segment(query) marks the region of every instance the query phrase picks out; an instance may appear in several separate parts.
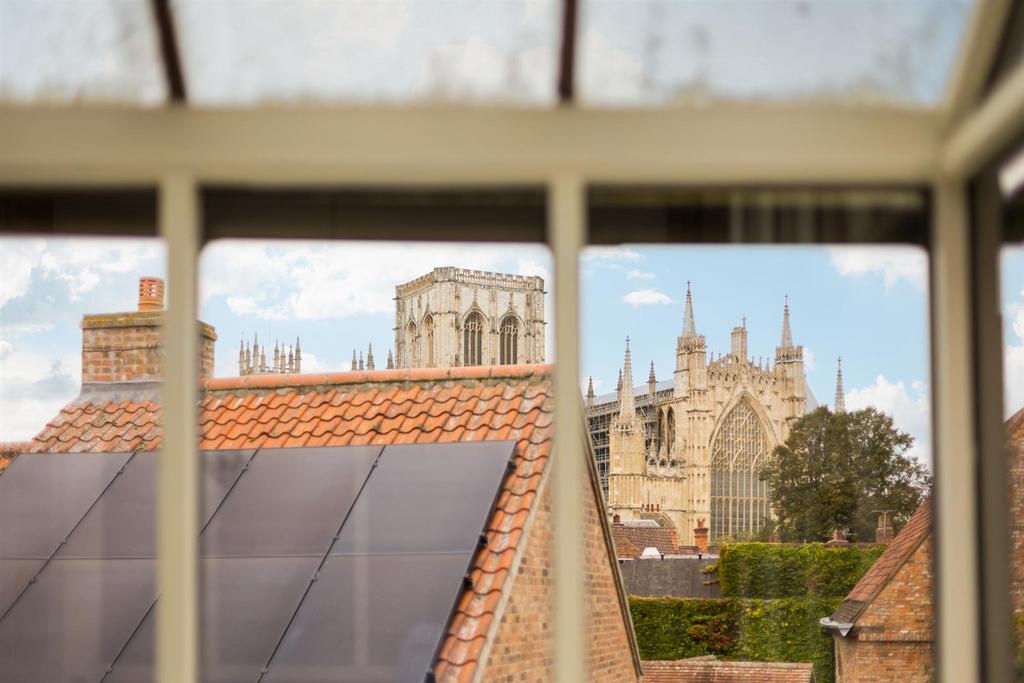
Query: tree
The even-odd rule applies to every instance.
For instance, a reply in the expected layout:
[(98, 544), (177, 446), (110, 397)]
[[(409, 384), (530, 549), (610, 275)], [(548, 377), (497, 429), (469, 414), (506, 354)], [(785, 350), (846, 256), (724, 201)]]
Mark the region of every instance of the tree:
[(894, 526), (902, 526), (931, 489), (931, 477), (923, 465), (907, 453), (914, 441), (910, 435), (895, 428), (891, 417), (873, 408), (835, 414), (824, 406), (794, 421), (785, 444), (777, 447), (759, 475), (770, 486), (776, 531), (784, 541), (827, 540), (834, 529), (847, 530), (854, 541), (873, 542), (879, 511), (890, 510)]

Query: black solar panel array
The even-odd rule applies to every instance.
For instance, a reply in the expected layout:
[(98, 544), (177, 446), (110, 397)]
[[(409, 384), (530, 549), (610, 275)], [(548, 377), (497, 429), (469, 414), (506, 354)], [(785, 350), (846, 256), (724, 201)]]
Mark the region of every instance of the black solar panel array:
[[(513, 451), (513, 442), (202, 452), (201, 619), (202, 679), (209, 682), (423, 681), (431, 665)], [(0, 477), (0, 678), (6, 682), (66, 682), (143, 683), (154, 679), (155, 581), (155, 513), (157, 454), (29, 454), (20, 456)]]

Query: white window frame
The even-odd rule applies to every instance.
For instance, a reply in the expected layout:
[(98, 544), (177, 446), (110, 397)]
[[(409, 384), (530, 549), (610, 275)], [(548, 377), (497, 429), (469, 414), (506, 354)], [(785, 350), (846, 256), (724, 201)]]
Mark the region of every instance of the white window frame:
[(510, 183), (548, 186), (549, 244), (555, 257), (557, 366), (554, 373), (557, 434), (553, 459), (554, 475), (556, 614), (554, 624), (555, 673), (558, 681), (585, 681), (582, 522), (580, 495), (578, 364), (578, 254), (585, 242), (586, 186), (592, 183), (629, 183), (819, 186), (823, 184), (929, 186), (933, 191), (931, 274), (934, 444), (937, 476), (937, 658), (940, 680), (949, 683), (1008, 679), (1009, 669), (982, 660), (983, 617), (978, 555), (994, 551), (979, 544), (978, 453), (974, 412), (973, 324), (967, 183), (1024, 128), (1024, 68), (1019, 67), (979, 104), (980, 96), (1010, 4), (1009, 0), (978, 0), (944, 103), (936, 111), (802, 105), (721, 105), (667, 110), (593, 110), (564, 106), (549, 110), (430, 107), (318, 107), (197, 110), (173, 105), (157, 110), (85, 107), (0, 107), (0, 187), (159, 187), (159, 228), (168, 252), (167, 378), (163, 391), (165, 425), (158, 505), (159, 562), (158, 679), (162, 683), (196, 683), (198, 667), (198, 494), (195, 411), (196, 401), (196, 284), (201, 225), (199, 188), (212, 182), (272, 187), (313, 185), (480, 186)]

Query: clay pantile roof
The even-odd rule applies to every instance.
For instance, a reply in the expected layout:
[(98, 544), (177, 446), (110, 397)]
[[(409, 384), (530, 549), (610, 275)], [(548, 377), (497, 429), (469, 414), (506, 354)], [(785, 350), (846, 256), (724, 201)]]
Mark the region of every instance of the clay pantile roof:
[(875, 563), (868, 570), (850, 592), (830, 618), (833, 622), (850, 624), (854, 623), (869, 603), (878, 595), (931, 532), (932, 526), (932, 500), (930, 496), (918, 508)]
[(740, 662), (698, 658), (669, 661), (644, 661), (642, 665), (644, 673), (643, 683), (814, 683), (813, 665), (808, 663)]
[(655, 547), (664, 555), (677, 554), (677, 539), (674, 529), (663, 527), (649, 527), (631, 526), (620, 524), (612, 524), (612, 533), (618, 547), (620, 538), (628, 541), (640, 551), (637, 556), (649, 547)]
[(0, 471), (6, 468), (9, 463), (18, 455), (22, 453), (27, 452), (32, 448), (32, 441), (19, 442), (0, 442)]
[(617, 558), (620, 559), (636, 559), (640, 557), (643, 549), (636, 546), (631, 542), (629, 537), (621, 531), (623, 529), (622, 525), (614, 524), (610, 526)]
[[(319, 446), (380, 445), (485, 440), (516, 440), (515, 467), (504, 480), (486, 534), (489, 543), (478, 551), (470, 571), (470, 584), (457, 600), (447, 636), (442, 643), (434, 670), (438, 681), (469, 681), (476, 671), (484, 644), (497, 627), (497, 613), (520, 542), (549, 458), (553, 426), (550, 366), (531, 365), (460, 368), (363, 371), (330, 374), (268, 375), (210, 379), (204, 383), (200, 420), (200, 450)], [(123, 401), (116, 403), (80, 403), (69, 405), (34, 438), (31, 451), (45, 452), (154, 450), (160, 446), (160, 407), (151, 401)]]

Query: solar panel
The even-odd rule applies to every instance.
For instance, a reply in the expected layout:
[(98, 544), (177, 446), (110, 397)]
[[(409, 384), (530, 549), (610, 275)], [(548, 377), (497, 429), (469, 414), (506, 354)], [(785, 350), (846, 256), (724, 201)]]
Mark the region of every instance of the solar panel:
[(422, 683), (431, 665), (471, 557), (469, 553), (425, 554), (334, 556), (328, 558), (272, 660), (262, 683), (297, 683), (335, 681)]
[[(201, 679), (206, 683), (231, 683), (257, 680), (289, 622), (321, 559), (317, 556), (282, 558), (219, 558), (202, 560), (200, 568), (203, 586), (202, 619), (200, 636), (202, 645)], [(154, 632), (156, 614), (154, 609), (148, 616), (102, 683), (144, 683), (154, 680)]]
[(42, 559), (0, 559), (0, 615), (4, 614), (14, 602), (31, 579), (46, 561)]
[(147, 559), (100, 560), (86, 559), (54, 560), (48, 563), (38, 579), (0, 622), (0, 679), (7, 683), (75, 683), (99, 680), (138, 624), (155, 597), (155, 562)]
[(380, 453), (381, 446), (360, 447), (273, 449), (259, 451), (201, 537), (201, 554), (206, 557), (245, 557), (280, 556), (325, 553)]
[(514, 441), (484, 441), (386, 447), (375, 470), (346, 523), (332, 554), (371, 554), (401, 552), (473, 552), (485, 525), (514, 448)]
[(130, 453), (69, 453), (65, 454), (22, 454), (11, 464), (0, 478), (0, 558), (49, 558), (100, 495), (129, 457)]
[[(156, 479), (159, 462), (158, 454), (154, 452), (136, 454), (75, 529), (68, 542), (58, 553), (56, 557), (106, 557), (111, 558), (156, 557), (155, 517), (156, 493)], [(205, 525), (251, 457), (253, 450), (240, 451), (203, 452), (200, 459), (203, 490), (203, 507), (200, 523)]]

